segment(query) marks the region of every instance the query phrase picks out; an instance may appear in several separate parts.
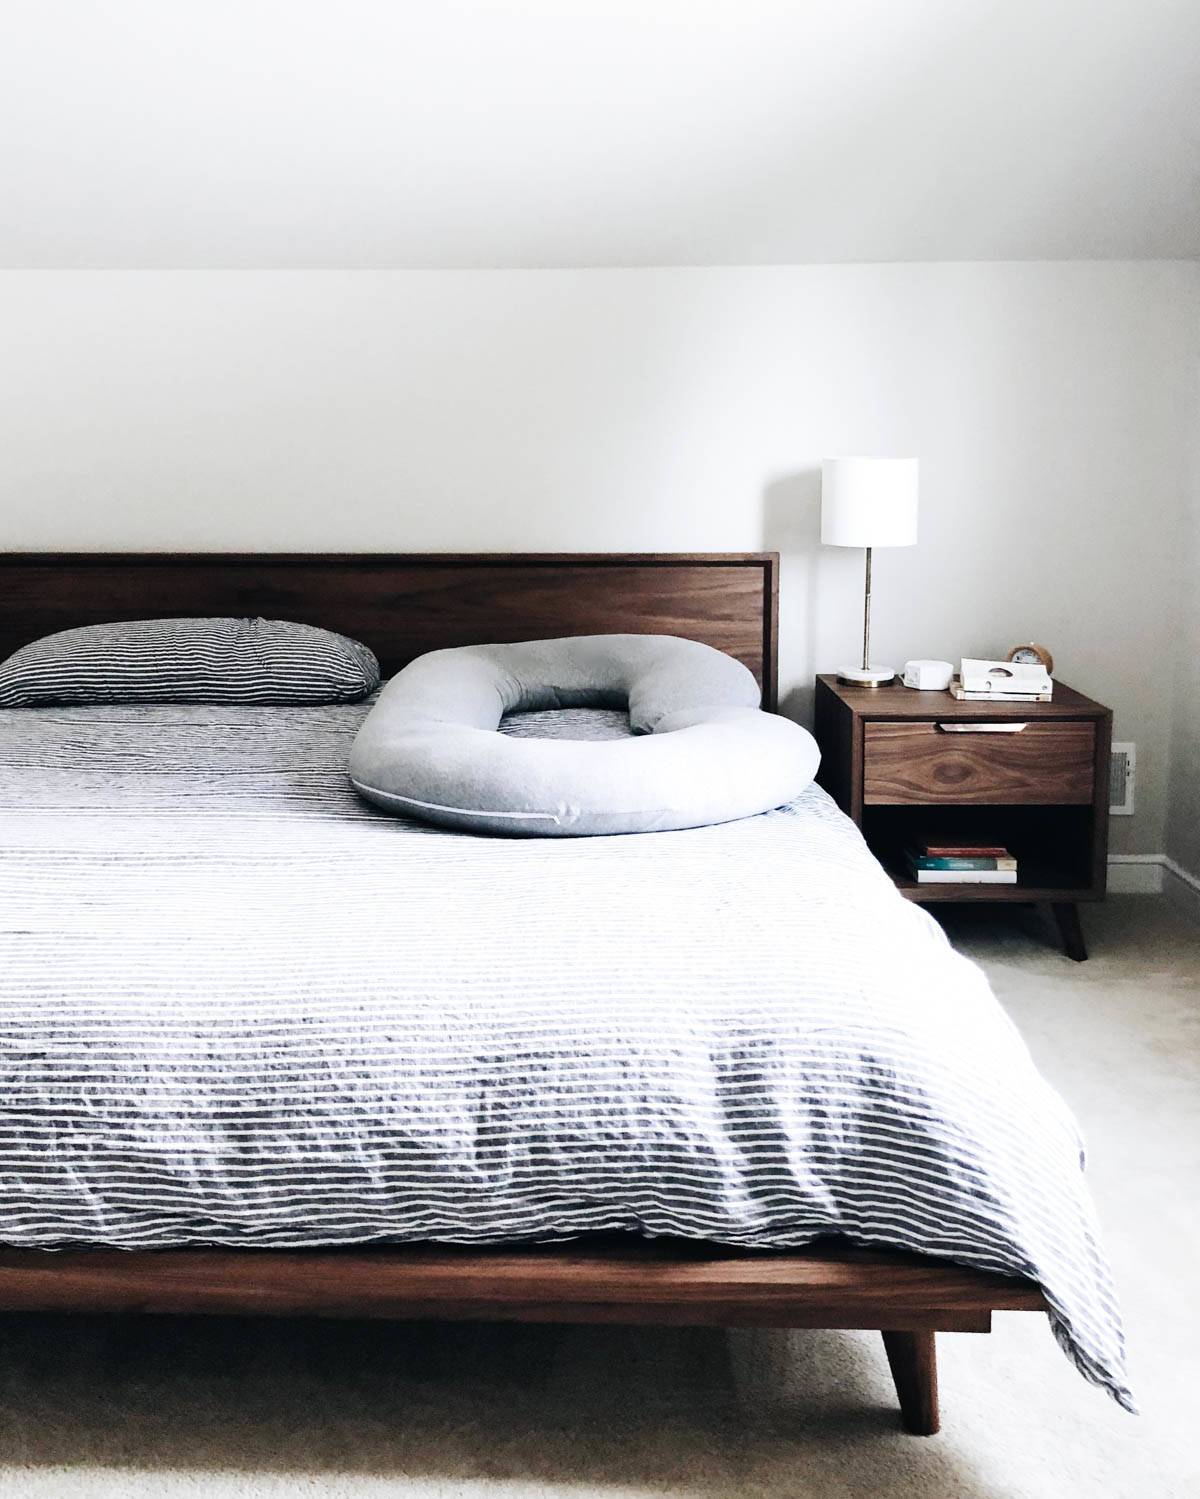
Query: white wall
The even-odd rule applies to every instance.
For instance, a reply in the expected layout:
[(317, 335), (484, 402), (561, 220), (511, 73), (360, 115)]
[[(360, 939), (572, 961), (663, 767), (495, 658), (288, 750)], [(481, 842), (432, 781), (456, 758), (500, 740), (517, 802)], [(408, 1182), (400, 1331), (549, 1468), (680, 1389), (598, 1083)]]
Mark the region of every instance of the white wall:
[(602, 271), (390, 272), (11, 272), (0, 275), (0, 546), (12, 549), (780, 549), (784, 554), (782, 681), (791, 711), (806, 712), (812, 675), (852, 656), (859, 633), (861, 555), (817, 545), (818, 460), (831, 452), (921, 456), (922, 544), (876, 557), (876, 656), (989, 654), (1031, 637), (1052, 647), (1061, 678), (1115, 705), (1118, 735), (1140, 745), (1138, 816), (1114, 824), (1114, 848), (1157, 853), (1163, 848), (1170, 710), (1161, 665), (1172, 653), (1200, 306), (1200, 267), (1186, 263), (1055, 263)]
[(1185, 0), (693, 0), (294, 0), (8, 0), (0, 50), (0, 265), (15, 267), (454, 267), (811, 264), (816, 262), (1181, 257), (1200, 255), (1200, 195), (1196, 190), (1196, 100), (1200, 93), (1200, 6)]
[[(1179, 549), (1180, 583), (1177, 613), (1176, 667), (1170, 746), (1169, 800), (1166, 831), (1166, 852), (1191, 880), (1190, 906), (1200, 912), (1200, 357), (1193, 367), (1190, 389), (1193, 406), (1193, 420), (1190, 473), (1183, 530)], [(1200, 325), (1200, 308), (1193, 314)]]

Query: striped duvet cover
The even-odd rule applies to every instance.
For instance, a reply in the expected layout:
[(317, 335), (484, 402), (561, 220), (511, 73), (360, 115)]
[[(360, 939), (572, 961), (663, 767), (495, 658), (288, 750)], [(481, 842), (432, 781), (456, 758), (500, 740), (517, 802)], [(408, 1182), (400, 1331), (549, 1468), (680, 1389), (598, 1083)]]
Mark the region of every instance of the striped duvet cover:
[[(897, 895), (850, 823), (816, 787), (779, 811), (737, 823), (676, 833), (570, 840), (503, 840), (435, 830), (378, 813), (350, 792), (344, 766), (366, 704), (318, 708), (108, 707), (0, 711), (0, 1241), (17, 1246), (340, 1245), (373, 1241), (498, 1242), (621, 1230), (761, 1247), (797, 1247), (822, 1234), (921, 1252), (1040, 1282), (1059, 1341), (1083, 1373), (1128, 1407), (1120, 1322), (1085, 1185), (1079, 1134), (974, 965), (953, 952), (932, 919)], [(616, 713), (524, 714), (507, 732), (593, 736), (627, 732)]]

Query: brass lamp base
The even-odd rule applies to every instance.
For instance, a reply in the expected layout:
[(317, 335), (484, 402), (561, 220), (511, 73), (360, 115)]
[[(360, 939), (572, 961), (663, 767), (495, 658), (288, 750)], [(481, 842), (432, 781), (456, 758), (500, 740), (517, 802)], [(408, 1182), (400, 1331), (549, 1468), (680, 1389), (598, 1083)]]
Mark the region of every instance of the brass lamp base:
[(838, 670), (836, 679), (841, 683), (869, 687), (879, 687), (892, 684), (896, 677), (895, 669), (888, 667), (873, 667), (853, 668), (845, 667)]

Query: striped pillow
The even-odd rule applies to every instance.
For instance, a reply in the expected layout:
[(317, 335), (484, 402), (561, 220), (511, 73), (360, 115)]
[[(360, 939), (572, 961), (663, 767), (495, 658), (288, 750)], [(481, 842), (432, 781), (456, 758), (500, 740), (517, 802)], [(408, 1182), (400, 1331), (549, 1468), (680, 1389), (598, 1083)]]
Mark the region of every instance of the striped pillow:
[(134, 703), (240, 703), (312, 705), (362, 700), (380, 685), (379, 665), (373, 653), (362, 643), (314, 626), (279, 620), (223, 618), (179, 618), (133, 621), (85, 626), (48, 635), (22, 648), (0, 666), (0, 707)]

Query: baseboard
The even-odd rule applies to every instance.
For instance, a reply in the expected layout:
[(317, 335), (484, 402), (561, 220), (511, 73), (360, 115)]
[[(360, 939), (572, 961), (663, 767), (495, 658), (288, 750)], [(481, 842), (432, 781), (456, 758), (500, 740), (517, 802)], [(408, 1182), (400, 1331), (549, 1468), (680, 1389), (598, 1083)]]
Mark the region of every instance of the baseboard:
[(1167, 860), (1164, 854), (1121, 854), (1109, 856), (1107, 888), (1111, 894), (1158, 894), (1163, 892), (1165, 871)]
[(1117, 894), (1164, 894), (1184, 913), (1200, 921), (1200, 878), (1165, 854), (1110, 855), (1108, 862), (1108, 891)]
[(1170, 901), (1185, 914), (1200, 922), (1200, 877), (1189, 871), (1168, 856), (1164, 863), (1164, 891)]

